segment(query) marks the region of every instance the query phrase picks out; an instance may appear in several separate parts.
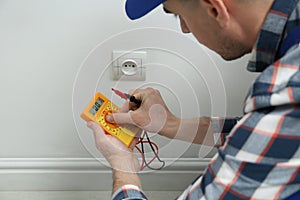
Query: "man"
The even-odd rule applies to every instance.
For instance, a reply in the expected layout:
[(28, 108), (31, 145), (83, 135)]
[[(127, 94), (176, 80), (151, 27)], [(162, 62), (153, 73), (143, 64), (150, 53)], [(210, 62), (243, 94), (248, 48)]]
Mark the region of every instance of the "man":
[[(252, 55), (247, 67), (249, 71), (262, 72), (252, 86), (245, 101), (244, 116), (239, 120), (221, 120), (224, 125), (223, 129), (219, 124), (220, 120), (210, 118), (188, 119), (179, 119), (169, 112), (158, 91), (149, 88), (136, 90), (132, 94), (143, 103), (136, 109), (133, 104), (127, 102), (122, 109), (122, 113), (116, 113), (107, 117), (107, 121), (121, 123), (131, 123), (150, 131), (156, 131), (162, 136), (184, 140), (200, 144), (215, 144), (213, 134), (225, 132), (233, 127), (226, 139), (224, 145), (218, 149), (216, 156), (212, 159), (205, 173), (194, 181), (183, 193), (178, 199), (275, 199), (300, 198), (300, 106), (300, 2), (296, 0), (133, 0), (127, 0), (126, 5), (127, 14), (132, 20), (141, 17), (162, 3), (165, 11), (179, 16), (181, 27), (184, 33), (192, 32), (199, 42), (220, 54), (226, 60), (236, 59), (251, 51)], [(137, 158), (130, 148), (126, 148), (120, 141), (104, 134), (102, 129), (96, 124), (91, 122), (87, 125), (93, 129), (97, 146), (111, 165), (113, 169), (114, 189), (113, 199), (145, 199), (137, 173), (139, 166)], [(198, 132), (189, 131), (189, 127), (199, 127)]]

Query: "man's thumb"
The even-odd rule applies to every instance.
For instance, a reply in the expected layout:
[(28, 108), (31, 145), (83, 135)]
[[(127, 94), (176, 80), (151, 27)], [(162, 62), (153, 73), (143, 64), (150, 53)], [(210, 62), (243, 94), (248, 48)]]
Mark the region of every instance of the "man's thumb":
[(92, 121), (89, 121), (87, 124), (88, 128), (92, 129), (96, 140), (99, 138), (102, 138), (105, 133), (104, 132), (101, 126), (98, 124)]
[(125, 124), (134, 124), (131, 117), (130, 113), (113, 113), (111, 114), (106, 116), (106, 121), (110, 123)]
[(93, 129), (91, 130), (95, 131), (97, 130), (97, 126), (95, 122), (91, 121), (87, 122), (87, 124), (88, 128)]

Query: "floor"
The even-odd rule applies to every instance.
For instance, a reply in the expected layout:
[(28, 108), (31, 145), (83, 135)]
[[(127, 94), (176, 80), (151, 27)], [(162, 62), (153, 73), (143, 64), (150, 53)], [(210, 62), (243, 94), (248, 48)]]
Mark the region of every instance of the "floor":
[[(4, 192), (0, 192), (0, 199), (3, 200), (109, 200), (111, 196), (111, 192), (83, 191), (2, 191)], [(181, 192), (179, 191), (147, 191), (146, 194), (149, 200), (164, 200), (173, 199), (178, 196)]]

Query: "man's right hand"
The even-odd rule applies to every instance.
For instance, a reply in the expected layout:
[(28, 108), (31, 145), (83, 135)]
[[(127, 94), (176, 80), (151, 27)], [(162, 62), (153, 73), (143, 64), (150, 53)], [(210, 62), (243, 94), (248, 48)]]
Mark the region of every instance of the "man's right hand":
[(106, 117), (106, 120), (111, 123), (124, 124), (133, 124), (141, 128), (146, 131), (159, 133), (161, 135), (172, 138), (175, 136), (180, 124), (180, 119), (175, 116), (170, 112), (162, 98), (159, 91), (152, 88), (145, 89), (137, 89), (129, 94), (135, 96), (136, 99), (141, 100), (141, 104), (140, 107), (136, 107), (135, 103), (127, 101), (121, 109), (121, 113), (114, 113)]

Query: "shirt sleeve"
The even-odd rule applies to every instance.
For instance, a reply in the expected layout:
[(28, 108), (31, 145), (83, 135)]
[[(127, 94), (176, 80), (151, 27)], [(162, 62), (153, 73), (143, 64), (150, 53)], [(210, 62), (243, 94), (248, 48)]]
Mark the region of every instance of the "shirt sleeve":
[(147, 198), (143, 192), (140, 188), (134, 185), (125, 185), (116, 190), (112, 196), (112, 200), (147, 200)]
[(225, 142), (227, 136), (233, 128), (241, 118), (242, 117), (227, 118), (217, 117), (213, 117), (211, 120), (212, 131), (213, 133), (215, 146), (217, 147), (219, 146), (223, 146)]

